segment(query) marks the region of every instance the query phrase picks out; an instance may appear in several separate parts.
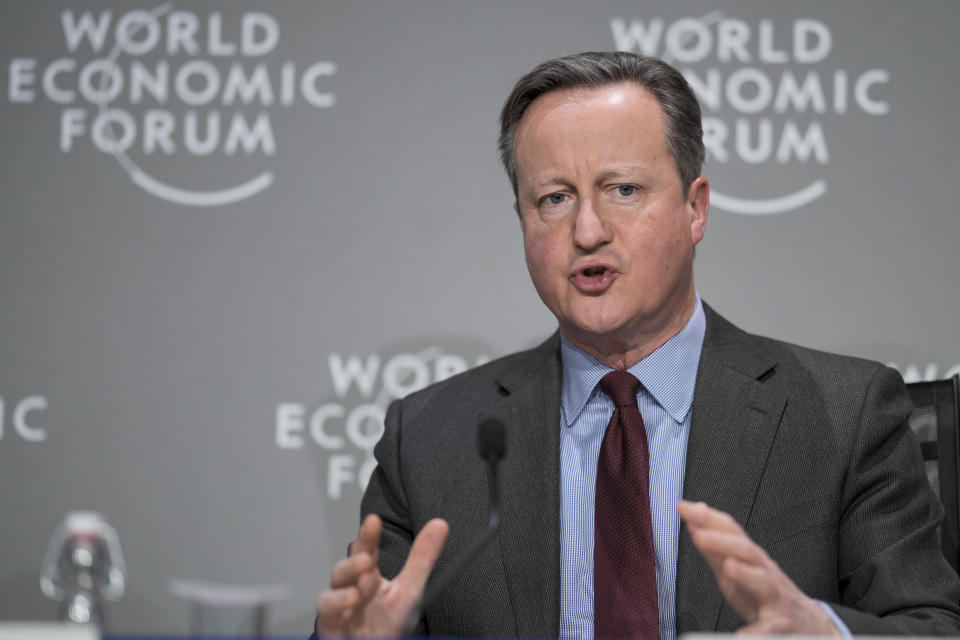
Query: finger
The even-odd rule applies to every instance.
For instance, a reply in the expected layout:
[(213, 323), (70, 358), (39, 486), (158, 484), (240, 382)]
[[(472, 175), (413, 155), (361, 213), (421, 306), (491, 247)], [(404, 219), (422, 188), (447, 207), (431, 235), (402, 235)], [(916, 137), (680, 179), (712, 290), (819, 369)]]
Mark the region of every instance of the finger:
[[(735, 558), (749, 564), (762, 566), (767, 564), (768, 558), (764, 550), (750, 539), (748, 535), (742, 532), (734, 533), (728, 533), (707, 529), (695, 529), (690, 531), (691, 539), (698, 550), (709, 561), (720, 561), (729, 557)], [(717, 571), (718, 567), (714, 567), (714, 571)], [(715, 563), (711, 562), (711, 567)]]
[(733, 558), (728, 558), (723, 564), (721, 571), (725, 579), (735, 586), (744, 594), (749, 596), (756, 604), (758, 609), (766, 603), (777, 599), (775, 580), (776, 576), (772, 574), (770, 569), (742, 562)]
[(715, 577), (719, 580), (723, 561), (726, 559), (726, 555), (718, 551), (704, 541), (708, 533), (705, 529), (700, 531), (691, 531), (691, 539), (695, 547), (700, 554), (706, 561)]
[(350, 555), (366, 552), (369, 553), (376, 561), (382, 529), (382, 522), (379, 516), (375, 514), (369, 514), (364, 520), (358, 532), (357, 537), (350, 546)]
[(398, 585), (419, 595), (423, 590), (427, 580), (440, 555), (449, 531), (449, 526), (443, 519), (433, 519), (426, 524), (414, 540), (405, 565), (394, 581)]
[(331, 573), (331, 587), (335, 589), (351, 586), (356, 584), (358, 580), (364, 573), (376, 570), (376, 565), (372, 556), (368, 553), (364, 552), (360, 552), (352, 555), (337, 562)]
[(359, 598), (358, 607), (365, 608), (367, 604), (377, 593), (381, 585), (384, 581), (378, 571), (370, 571), (361, 575), (357, 583), (357, 588), (359, 592)]
[(353, 587), (339, 589), (329, 589), (320, 594), (317, 603), (317, 612), (321, 629), (325, 631), (332, 631), (339, 630), (344, 621), (344, 612), (353, 609), (359, 601), (359, 591)]
[(732, 558), (727, 558), (722, 564), (721, 570), (717, 576), (717, 583), (725, 599), (734, 610), (749, 624), (762, 618), (761, 613), (769, 603), (776, 600), (775, 588), (772, 577), (765, 568), (753, 566)]
[(720, 530), (731, 533), (744, 531), (733, 517), (722, 511), (712, 508), (705, 503), (682, 500), (677, 503), (677, 512), (688, 526)]

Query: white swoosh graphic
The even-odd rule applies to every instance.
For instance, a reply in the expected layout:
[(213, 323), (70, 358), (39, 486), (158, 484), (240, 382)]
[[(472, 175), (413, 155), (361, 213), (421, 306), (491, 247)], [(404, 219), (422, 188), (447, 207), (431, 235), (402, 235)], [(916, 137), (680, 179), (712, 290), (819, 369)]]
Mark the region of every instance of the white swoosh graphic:
[(827, 189), (827, 183), (823, 180), (817, 180), (806, 187), (796, 192), (780, 197), (769, 199), (747, 199), (726, 195), (712, 190), (710, 194), (710, 204), (720, 209), (728, 212), (746, 215), (768, 215), (782, 213), (796, 209), (806, 205), (823, 195)]
[[(732, 213), (747, 215), (769, 215), (782, 213), (796, 209), (810, 203), (826, 193), (827, 185), (824, 180), (817, 180), (806, 187), (794, 193), (776, 198), (759, 200), (728, 196), (714, 190), (710, 191), (710, 205)], [(722, 11), (716, 10), (706, 14), (697, 20), (706, 28), (724, 18)], [(665, 62), (673, 63), (671, 52), (665, 51), (662, 57)], [(692, 34), (688, 34), (684, 41), (688, 41)]]
[[(230, 188), (213, 191), (190, 191), (171, 186), (154, 178), (145, 172), (123, 151), (114, 148), (111, 153), (131, 178), (134, 183), (146, 191), (157, 197), (176, 204), (203, 207), (226, 205), (248, 198), (271, 186), (275, 180), (272, 172), (266, 171), (248, 181)], [(125, 38), (120, 37), (106, 58), (115, 65), (126, 39), (130, 39), (144, 27), (146, 23), (142, 23), (131, 33), (127, 33)], [(152, 9), (149, 14), (154, 21), (172, 9), (173, 4), (169, 2)], [(105, 101), (96, 102), (100, 115), (105, 112), (109, 103)], [(100, 84), (101, 95), (104, 91), (108, 75), (103, 74)]]
[(133, 182), (156, 197), (178, 204), (202, 207), (226, 205), (248, 198), (269, 187), (274, 181), (274, 174), (268, 171), (242, 184), (226, 189), (215, 191), (190, 191), (174, 187), (155, 179), (138, 168), (134, 168), (130, 173)]

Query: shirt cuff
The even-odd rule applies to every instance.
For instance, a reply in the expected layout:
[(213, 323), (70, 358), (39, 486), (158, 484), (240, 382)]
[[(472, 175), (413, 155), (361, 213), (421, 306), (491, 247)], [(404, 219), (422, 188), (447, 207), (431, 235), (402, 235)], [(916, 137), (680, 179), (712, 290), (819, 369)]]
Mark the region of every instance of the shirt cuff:
[(820, 605), (834, 623), (844, 638), (849, 639), (853, 637), (853, 636), (849, 629), (832, 608), (827, 603), (817, 600), (814, 601), (819, 605)]

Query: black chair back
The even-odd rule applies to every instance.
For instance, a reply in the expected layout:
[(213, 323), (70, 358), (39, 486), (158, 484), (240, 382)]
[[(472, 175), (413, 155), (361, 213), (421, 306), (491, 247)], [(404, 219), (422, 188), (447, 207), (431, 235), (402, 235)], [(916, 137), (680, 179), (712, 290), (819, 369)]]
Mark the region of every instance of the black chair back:
[(951, 379), (907, 384), (907, 388), (914, 405), (914, 410), (909, 419), (910, 426), (919, 438), (928, 480), (943, 504), (946, 512), (940, 531), (944, 555), (955, 570), (960, 571), (960, 477), (957, 472), (960, 461), (960, 445), (958, 441), (958, 424), (960, 417), (960, 373)]

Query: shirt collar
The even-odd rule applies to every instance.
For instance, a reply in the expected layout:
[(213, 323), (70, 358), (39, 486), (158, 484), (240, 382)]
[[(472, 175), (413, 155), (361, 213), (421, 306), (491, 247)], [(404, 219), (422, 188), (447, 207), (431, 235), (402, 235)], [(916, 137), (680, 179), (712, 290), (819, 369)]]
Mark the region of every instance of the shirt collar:
[[(677, 423), (682, 423), (691, 409), (699, 362), (705, 331), (705, 315), (698, 295), (695, 308), (685, 327), (655, 351), (629, 369), (658, 404), (666, 410)], [(562, 387), (562, 408), (567, 426), (574, 423), (604, 375), (613, 370), (571, 343), (561, 333)]]

